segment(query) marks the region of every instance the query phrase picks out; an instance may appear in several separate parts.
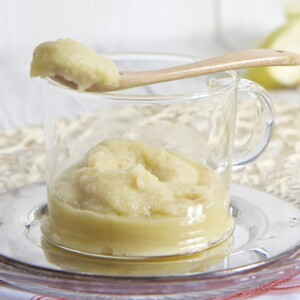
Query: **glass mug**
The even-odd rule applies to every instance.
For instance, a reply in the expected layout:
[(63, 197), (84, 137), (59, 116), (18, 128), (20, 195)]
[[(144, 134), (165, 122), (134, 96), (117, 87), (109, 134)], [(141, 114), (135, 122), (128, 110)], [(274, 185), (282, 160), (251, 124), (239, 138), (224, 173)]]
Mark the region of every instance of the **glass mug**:
[[(239, 167), (256, 158), (265, 148), (270, 140), (273, 122), (272, 106), (267, 92), (255, 83), (240, 79), (237, 72), (231, 71), (216, 74), (109, 93), (96, 94), (71, 90), (49, 79), (45, 80), (44, 90), (45, 106), (45, 135), (48, 166), (47, 180), (48, 204), (48, 215), (42, 222), (41, 229), (46, 239), (57, 246), (77, 252), (95, 256), (144, 259), (189, 254), (208, 249), (228, 238), (234, 230), (234, 222), (230, 212), (230, 187), (232, 167)], [(157, 54), (116, 54), (107, 56), (114, 61), (120, 70), (147, 70), (174, 66), (195, 61), (195, 57)], [(257, 114), (256, 123), (250, 137), (240, 151), (233, 153), (238, 92), (244, 92), (255, 102)]]

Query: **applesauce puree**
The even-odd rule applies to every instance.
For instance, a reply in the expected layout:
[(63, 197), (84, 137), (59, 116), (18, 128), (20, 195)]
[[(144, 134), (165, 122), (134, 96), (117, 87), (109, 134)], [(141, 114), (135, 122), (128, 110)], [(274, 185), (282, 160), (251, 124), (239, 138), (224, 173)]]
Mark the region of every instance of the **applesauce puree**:
[(228, 212), (228, 198), (226, 185), (216, 173), (208, 167), (179, 153), (172, 152), (162, 148), (153, 147), (138, 141), (126, 139), (111, 139), (103, 141), (88, 152), (82, 160), (70, 167), (58, 176), (48, 188), (49, 202), (48, 200), (49, 216), (42, 225), (42, 230), (47, 239), (56, 244), (76, 251), (98, 255), (133, 256), (161, 256), (188, 253), (202, 250), (225, 239), (233, 229), (233, 221)]
[(112, 61), (101, 55), (89, 49), (82, 44), (71, 39), (60, 39), (56, 41), (50, 41), (43, 43), (36, 47), (33, 54), (30, 73), (31, 77), (44, 77), (56, 78), (57, 76), (67, 82), (75, 84), (78, 91), (83, 91), (95, 88), (106, 87), (112, 87), (118, 85), (120, 76), (119, 71)]

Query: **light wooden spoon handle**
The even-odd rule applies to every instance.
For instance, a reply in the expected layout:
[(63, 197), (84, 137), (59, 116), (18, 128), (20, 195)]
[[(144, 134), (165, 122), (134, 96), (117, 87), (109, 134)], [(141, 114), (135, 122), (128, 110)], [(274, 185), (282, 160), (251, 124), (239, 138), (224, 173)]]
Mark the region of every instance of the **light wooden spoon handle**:
[(278, 66), (293, 66), (300, 65), (300, 54), (285, 51), (269, 49), (249, 49), (251, 50), (246, 50), (234, 52), (196, 62), (170, 68), (150, 71), (122, 73), (118, 90), (168, 81), (189, 78), (197, 76), (231, 70), (253, 67)]

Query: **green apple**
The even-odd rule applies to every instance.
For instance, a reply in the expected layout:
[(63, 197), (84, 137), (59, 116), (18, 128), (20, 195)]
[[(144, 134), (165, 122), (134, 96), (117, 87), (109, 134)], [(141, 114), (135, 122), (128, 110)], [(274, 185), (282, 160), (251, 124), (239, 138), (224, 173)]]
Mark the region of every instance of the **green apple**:
[[(270, 89), (282, 87), (294, 87), (300, 84), (300, 67), (275, 67), (255, 68), (247, 70), (246, 77), (249, 79), (257, 82), (264, 86), (265, 88)], [(285, 25), (281, 27), (271, 34), (262, 44), (260, 48), (269, 48), (274, 49), (291, 51), (300, 53), (300, 17), (292, 20)]]
[(284, 10), (285, 12), (286, 17), (290, 20), (297, 18), (299, 18), (300, 14), (300, 1), (298, 0), (285, 0)]

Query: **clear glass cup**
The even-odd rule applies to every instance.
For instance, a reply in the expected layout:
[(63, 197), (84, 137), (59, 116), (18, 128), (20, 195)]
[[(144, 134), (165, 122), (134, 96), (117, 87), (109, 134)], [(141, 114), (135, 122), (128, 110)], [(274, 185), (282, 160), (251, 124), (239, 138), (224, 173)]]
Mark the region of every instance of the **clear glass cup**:
[[(189, 254), (204, 250), (222, 242), (233, 233), (234, 223), (230, 211), (230, 185), (232, 168), (241, 166), (257, 157), (266, 147), (270, 139), (273, 122), (272, 106), (267, 92), (255, 83), (240, 79), (237, 72), (230, 71), (216, 74), (110, 93), (95, 94), (91, 93), (82, 93), (63, 87), (49, 79), (45, 80), (44, 88), (45, 108), (45, 129), (47, 160), (48, 217), (43, 220), (41, 230), (48, 241), (60, 247), (88, 255), (144, 259)], [(196, 57), (156, 54), (115, 54), (107, 56), (114, 61), (120, 70), (144, 70), (168, 67), (195, 61)], [(238, 93), (246, 93), (256, 108), (256, 118), (253, 132), (249, 133), (250, 137), (237, 153), (233, 153)]]

